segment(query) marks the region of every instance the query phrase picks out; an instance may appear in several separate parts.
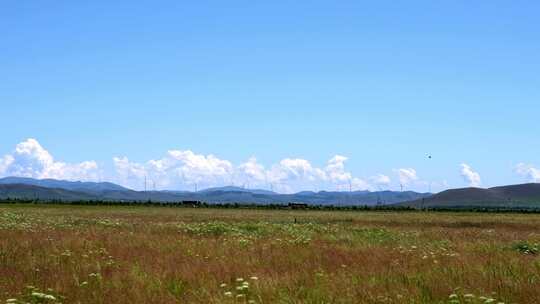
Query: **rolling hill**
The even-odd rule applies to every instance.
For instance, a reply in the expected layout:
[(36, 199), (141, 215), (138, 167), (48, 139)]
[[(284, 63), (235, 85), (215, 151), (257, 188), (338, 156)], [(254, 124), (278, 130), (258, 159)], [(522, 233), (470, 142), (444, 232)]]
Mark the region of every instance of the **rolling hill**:
[(39, 186), (24, 184), (0, 184), (0, 198), (34, 199), (47, 200), (63, 200), (67, 201), (82, 200), (94, 200), (99, 199), (99, 197), (85, 192), (78, 192), (57, 188), (48, 188)]
[(500, 186), (486, 189), (480, 188), (464, 188), (447, 190), (422, 199), (396, 204), (402, 206), (440, 208), (463, 207), (503, 207), (507, 208), (520, 207), (540, 207), (540, 183), (523, 184), (504, 186)]

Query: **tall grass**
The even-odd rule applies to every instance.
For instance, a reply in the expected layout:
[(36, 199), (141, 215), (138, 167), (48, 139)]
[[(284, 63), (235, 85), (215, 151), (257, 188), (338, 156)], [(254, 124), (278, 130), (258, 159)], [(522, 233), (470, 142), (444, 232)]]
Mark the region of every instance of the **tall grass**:
[(2, 205), (0, 209), (0, 300), (12, 303), (499, 303), (540, 303), (540, 259), (535, 248), (540, 241), (540, 215), (406, 212), (348, 212), (192, 209), (183, 208), (60, 206)]

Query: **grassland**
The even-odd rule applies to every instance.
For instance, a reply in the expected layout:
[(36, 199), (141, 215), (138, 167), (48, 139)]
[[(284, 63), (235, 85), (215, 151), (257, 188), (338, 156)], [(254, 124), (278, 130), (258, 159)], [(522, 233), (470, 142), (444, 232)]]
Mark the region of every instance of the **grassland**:
[(537, 253), (540, 240), (540, 214), (497, 214), (471, 213), (303, 211), (299, 210), (200, 209), (192, 208), (0, 205), (0, 301), (11, 303), (500, 303), (540, 303), (540, 259)]

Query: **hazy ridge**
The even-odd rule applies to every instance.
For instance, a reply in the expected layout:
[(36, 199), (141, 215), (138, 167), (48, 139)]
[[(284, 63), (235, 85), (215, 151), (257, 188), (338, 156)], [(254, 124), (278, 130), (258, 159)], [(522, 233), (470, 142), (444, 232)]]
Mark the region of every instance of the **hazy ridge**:
[(390, 191), (380, 191), (376, 192), (364, 191), (342, 192), (322, 191), (318, 192), (304, 191), (293, 194), (281, 194), (266, 190), (256, 189), (247, 189), (231, 186), (206, 189), (197, 192), (181, 191), (135, 191), (110, 183), (75, 182), (55, 180), (39, 180), (27, 178), (8, 177), (0, 180), (0, 198), (17, 198), (51, 200), (64, 200), (69, 201), (80, 200), (143, 201), (153, 200), (167, 202), (187, 200), (197, 200), (212, 203), (244, 203), (267, 204), (298, 202), (321, 205), (366, 205), (389, 204), (409, 201), (428, 196), (431, 194), (408, 191), (400, 192)]

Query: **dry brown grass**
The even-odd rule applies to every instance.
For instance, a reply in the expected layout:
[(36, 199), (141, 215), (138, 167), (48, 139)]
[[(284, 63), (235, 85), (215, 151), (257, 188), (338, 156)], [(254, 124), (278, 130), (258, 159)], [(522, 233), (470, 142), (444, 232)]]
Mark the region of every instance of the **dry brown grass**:
[[(10, 206), (0, 206), (0, 302), (12, 298), (37, 303), (54, 303), (54, 300), (41, 299), (31, 292), (50, 294), (63, 303), (248, 303), (249, 299), (255, 303), (451, 303), (467, 303), (464, 294), (474, 294), (470, 303), (483, 303), (490, 298), (506, 303), (540, 303), (540, 260), (537, 255), (513, 249), (514, 244), (523, 241), (533, 244), (540, 242), (540, 215), (453, 213), (278, 211), (201, 209), (143, 207)], [(239, 277), (250, 283), (249, 287), (237, 291)]]

